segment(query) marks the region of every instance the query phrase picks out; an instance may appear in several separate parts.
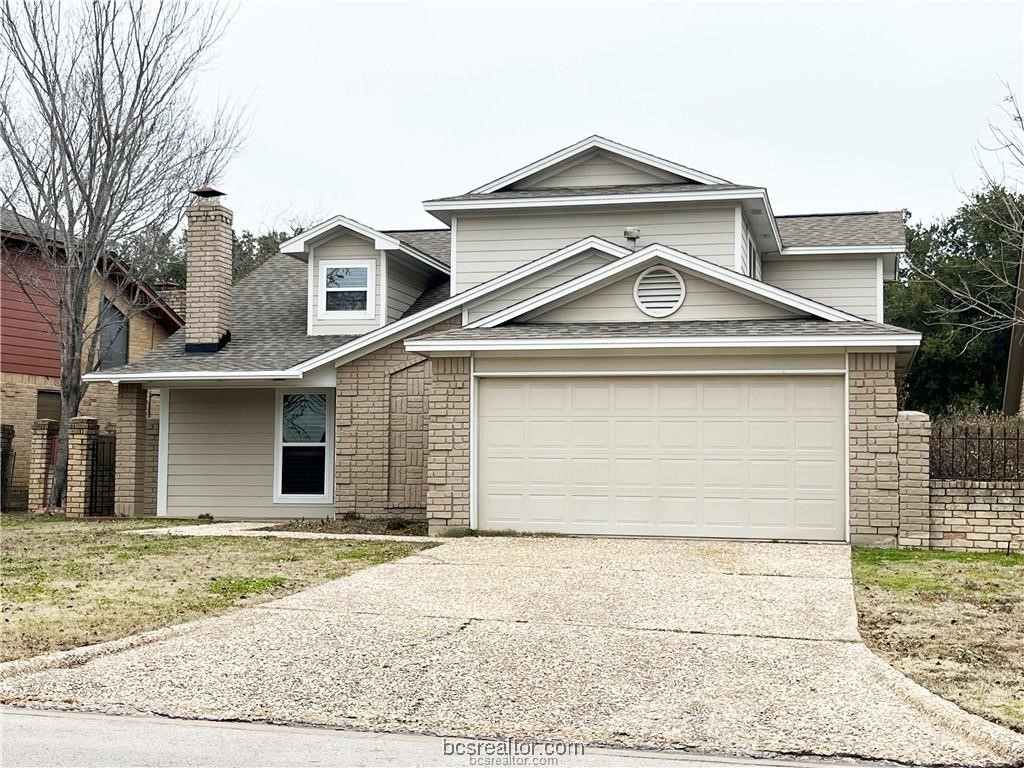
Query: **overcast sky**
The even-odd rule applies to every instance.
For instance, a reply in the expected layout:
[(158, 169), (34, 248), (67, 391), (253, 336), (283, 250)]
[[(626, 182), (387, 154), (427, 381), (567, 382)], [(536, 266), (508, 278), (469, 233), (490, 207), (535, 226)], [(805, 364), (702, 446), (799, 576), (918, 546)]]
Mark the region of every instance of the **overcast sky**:
[(228, 97), (247, 105), (251, 129), (248, 142), (220, 183), (241, 230), (344, 214), (380, 229), (440, 226), (420, 205), (423, 199), (460, 193), (594, 133), (739, 183), (766, 186), (776, 214), (906, 208), (923, 221), (950, 212), (979, 176), (974, 159), (988, 120), (1000, 117), (1001, 77), (1022, 93), (1024, 3), (826, 3), (542, 3), (402, 4), (243, 0), (199, 92), (205, 102)]

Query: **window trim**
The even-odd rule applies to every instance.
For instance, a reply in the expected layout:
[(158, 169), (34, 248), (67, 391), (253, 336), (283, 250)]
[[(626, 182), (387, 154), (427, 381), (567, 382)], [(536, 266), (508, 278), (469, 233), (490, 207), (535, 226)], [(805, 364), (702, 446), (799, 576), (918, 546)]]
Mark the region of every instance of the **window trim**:
[[(357, 319), (373, 319), (375, 312), (376, 260), (321, 259), (318, 265), (318, 310), (317, 317), (322, 320)], [(326, 298), (328, 292), (326, 274), (328, 269), (335, 268), (360, 268), (367, 268), (367, 285), (364, 289), (354, 288), (342, 289), (347, 291), (358, 290), (366, 291), (366, 310), (328, 310), (326, 306)]]
[(748, 237), (747, 242), (747, 260), (748, 276), (755, 279), (760, 279), (757, 273), (758, 253), (756, 245), (752, 237)]
[[(283, 504), (334, 503), (334, 474), (335, 390), (327, 388), (278, 388), (275, 392), (274, 470), (273, 502)], [(283, 458), (283, 396), (291, 394), (322, 394), (326, 396), (326, 411), (325, 474), (325, 494), (281, 494)], [(321, 443), (288, 443), (294, 446), (319, 446)]]

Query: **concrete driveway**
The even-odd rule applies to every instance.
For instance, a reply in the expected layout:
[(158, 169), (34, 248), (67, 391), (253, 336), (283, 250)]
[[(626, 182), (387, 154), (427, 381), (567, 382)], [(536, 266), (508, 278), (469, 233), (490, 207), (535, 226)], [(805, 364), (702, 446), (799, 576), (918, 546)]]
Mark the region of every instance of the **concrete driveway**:
[(614, 746), (766, 755), (850, 756), (940, 765), (1009, 765), (1024, 757), (1024, 742), (1009, 732), (965, 713), (908, 681), (863, 646), (857, 633), (848, 551), (844, 546), (653, 540), (488, 538), (459, 540), (277, 601), (101, 649), (50, 660), (8, 667), (0, 688), (4, 703), (119, 713), (149, 713), (195, 718), (295, 723), (466, 736), (562, 739)]

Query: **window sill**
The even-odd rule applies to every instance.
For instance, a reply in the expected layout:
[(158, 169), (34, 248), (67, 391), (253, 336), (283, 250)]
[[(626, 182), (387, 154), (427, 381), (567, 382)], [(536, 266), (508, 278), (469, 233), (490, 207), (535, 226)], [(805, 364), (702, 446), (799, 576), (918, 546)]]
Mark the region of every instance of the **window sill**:
[(275, 494), (273, 498), (273, 503), (278, 504), (333, 504), (333, 495), (310, 496), (308, 495), (285, 495)]

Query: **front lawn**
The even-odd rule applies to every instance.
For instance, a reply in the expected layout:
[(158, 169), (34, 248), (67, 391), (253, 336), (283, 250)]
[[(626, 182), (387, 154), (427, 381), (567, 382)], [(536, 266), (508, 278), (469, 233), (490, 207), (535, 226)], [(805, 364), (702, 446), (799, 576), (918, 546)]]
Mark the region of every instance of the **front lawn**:
[(910, 678), (969, 711), (1024, 733), (1024, 554), (984, 554), (905, 549), (854, 548), (853, 571), (861, 634), (867, 644)]
[(92, 644), (264, 601), (406, 555), (430, 545), (390, 542), (264, 538), (137, 536), (126, 532), (135, 529), (188, 523), (163, 519), (91, 521), (3, 514), (0, 525), (0, 661)]

